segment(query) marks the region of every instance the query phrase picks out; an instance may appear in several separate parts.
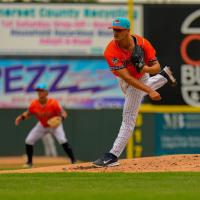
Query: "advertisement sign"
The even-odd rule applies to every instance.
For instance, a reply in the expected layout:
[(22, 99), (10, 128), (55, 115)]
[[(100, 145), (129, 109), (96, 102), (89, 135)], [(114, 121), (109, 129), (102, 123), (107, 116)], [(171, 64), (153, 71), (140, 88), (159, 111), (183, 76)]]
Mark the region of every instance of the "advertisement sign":
[[(0, 55), (57, 55), (90, 56), (102, 56), (108, 41), (112, 39), (112, 30), (107, 28), (112, 25), (111, 24), (114, 18), (119, 17), (128, 17), (127, 5), (115, 5), (107, 4), (109, 5), (97, 4), (74, 4), (70, 3), (60, 4), (21, 4), (23, 3), (15, 4), (10, 3), (8, 4), (0, 4), (0, 36), (1, 40), (0, 51)], [(140, 35), (143, 35), (143, 17), (142, 6), (134, 6), (134, 32)]]
[(55, 97), (66, 108), (88, 109), (111, 108), (122, 108), (124, 100), (122, 93), (119, 88), (117, 80), (109, 70), (105, 60), (87, 59), (77, 60), (51, 60), (47, 59), (37, 60), (26, 59), (22, 60), (5, 59), (0, 61), (0, 108), (26, 108), (33, 98), (37, 98), (37, 94), (35, 91), (35, 87), (40, 83), (46, 83), (49, 88), (50, 97)]
[(166, 86), (160, 90), (161, 96), (164, 98), (159, 102), (151, 102), (157, 104), (172, 104), (183, 105), (200, 106), (200, 37), (200, 12), (199, 5), (172, 5), (164, 5), (150, 6), (146, 5), (144, 8), (144, 34), (152, 43), (155, 47), (157, 51), (157, 56), (162, 66), (169, 65), (171, 66), (177, 79), (178, 83), (177, 87), (173, 88)]
[(200, 136), (199, 132), (200, 128), (200, 114), (198, 113), (164, 113), (162, 114), (156, 114), (155, 118), (156, 122), (156, 155), (173, 154), (198, 153), (200, 153)]
[(181, 27), (181, 32), (184, 36), (183, 40), (182, 40), (180, 48), (181, 52), (181, 57), (183, 61), (183, 63), (181, 66), (181, 93), (184, 100), (187, 104), (194, 106), (200, 106), (200, 53), (199, 55), (200, 47), (200, 22), (196, 22), (200, 20), (200, 9), (197, 9), (189, 14), (184, 20)]

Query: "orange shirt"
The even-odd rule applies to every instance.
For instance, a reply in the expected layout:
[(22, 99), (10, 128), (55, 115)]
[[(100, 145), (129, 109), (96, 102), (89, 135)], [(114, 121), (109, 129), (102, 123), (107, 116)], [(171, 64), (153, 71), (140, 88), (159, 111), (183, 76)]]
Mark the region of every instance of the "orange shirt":
[(49, 125), (47, 123), (48, 119), (49, 119), (55, 116), (59, 116), (62, 111), (62, 109), (57, 100), (51, 98), (50, 97), (45, 105), (42, 105), (40, 104), (38, 99), (33, 100), (33, 101), (30, 105), (28, 109), (30, 113), (31, 114), (35, 116), (40, 122), (44, 127), (48, 127)]
[[(130, 61), (131, 56), (131, 52), (129, 51), (124, 50), (120, 48), (115, 40), (112, 40), (108, 45), (105, 50), (104, 55), (109, 66), (110, 66), (110, 69), (116, 77), (117, 75), (118, 77), (117, 70), (124, 68), (127, 68), (132, 76), (137, 79), (140, 79), (143, 75), (142, 73), (138, 73), (133, 65)], [(144, 38), (140, 36), (135, 35), (131, 35), (136, 39), (137, 44), (143, 48), (145, 56), (145, 63), (147, 64), (150, 62), (157, 60), (156, 56), (156, 52), (152, 45), (151, 45), (149, 41)]]

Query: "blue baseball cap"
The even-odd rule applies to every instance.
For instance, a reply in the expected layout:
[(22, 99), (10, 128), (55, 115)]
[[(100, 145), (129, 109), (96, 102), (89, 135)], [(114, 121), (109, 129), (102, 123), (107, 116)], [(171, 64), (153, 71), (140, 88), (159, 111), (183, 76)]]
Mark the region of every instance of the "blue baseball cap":
[(38, 91), (48, 91), (48, 86), (46, 84), (42, 83), (37, 85), (35, 90)]
[(113, 29), (130, 29), (130, 23), (128, 19), (127, 18), (120, 17), (116, 18), (112, 23), (112, 26), (108, 28)]

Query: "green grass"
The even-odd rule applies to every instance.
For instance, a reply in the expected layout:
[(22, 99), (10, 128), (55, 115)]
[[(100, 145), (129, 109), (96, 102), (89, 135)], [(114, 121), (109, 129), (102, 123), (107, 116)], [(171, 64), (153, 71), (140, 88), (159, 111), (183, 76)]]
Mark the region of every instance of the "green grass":
[(78, 200), (101, 200), (105, 199), (110, 200), (119, 200), (123, 199), (138, 200), (138, 199), (145, 200), (190, 200), (200, 199), (200, 173), (193, 172), (189, 173), (184, 173), (181, 172), (177, 173), (48, 173), (26, 174), (0, 174), (0, 199), (11, 200), (33, 200), (31, 199), (38, 200), (71, 200), (69, 199)]

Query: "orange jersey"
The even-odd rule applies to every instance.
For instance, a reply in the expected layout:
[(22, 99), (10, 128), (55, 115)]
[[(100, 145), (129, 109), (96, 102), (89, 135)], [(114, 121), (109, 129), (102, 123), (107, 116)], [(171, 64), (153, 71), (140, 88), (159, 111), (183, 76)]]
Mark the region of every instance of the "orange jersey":
[(40, 122), (44, 127), (48, 127), (49, 125), (47, 123), (48, 120), (53, 117), (56, 116), (60, 115), (62, 111), (62, 109), (57, 100), (51, 98), (50, 97), (45, 105), (41, 105), (38, 99), (35, 99), (30, 105), (28, 109), (30, 113), (31, 114), (35, 116)]
[[(120, 48), (115, 40), (112, 40), (108, 45), (105, 50), (104, 55), (110, 68), (114, 75), (118, 76), (117, 71), (118, 70), (123, 68), (127, 68), (130, 73), (134, 78), (139, 79), (144, 75), (142, 73), (138, 73), (133, 65), (130, 60), (131, 58), (131, 52), (129, 51), (124, 50)], [(145, 63), (147, 64), (150, 62), (157, 60), (156, 56), (156, 52), (152, 45), (151, 45), (149, 41), (144, 38), (140, 36), (135, 35), (131, 35), (135, 38), (137, 45), (142, 47), (144, 51), (145, 57)]]

